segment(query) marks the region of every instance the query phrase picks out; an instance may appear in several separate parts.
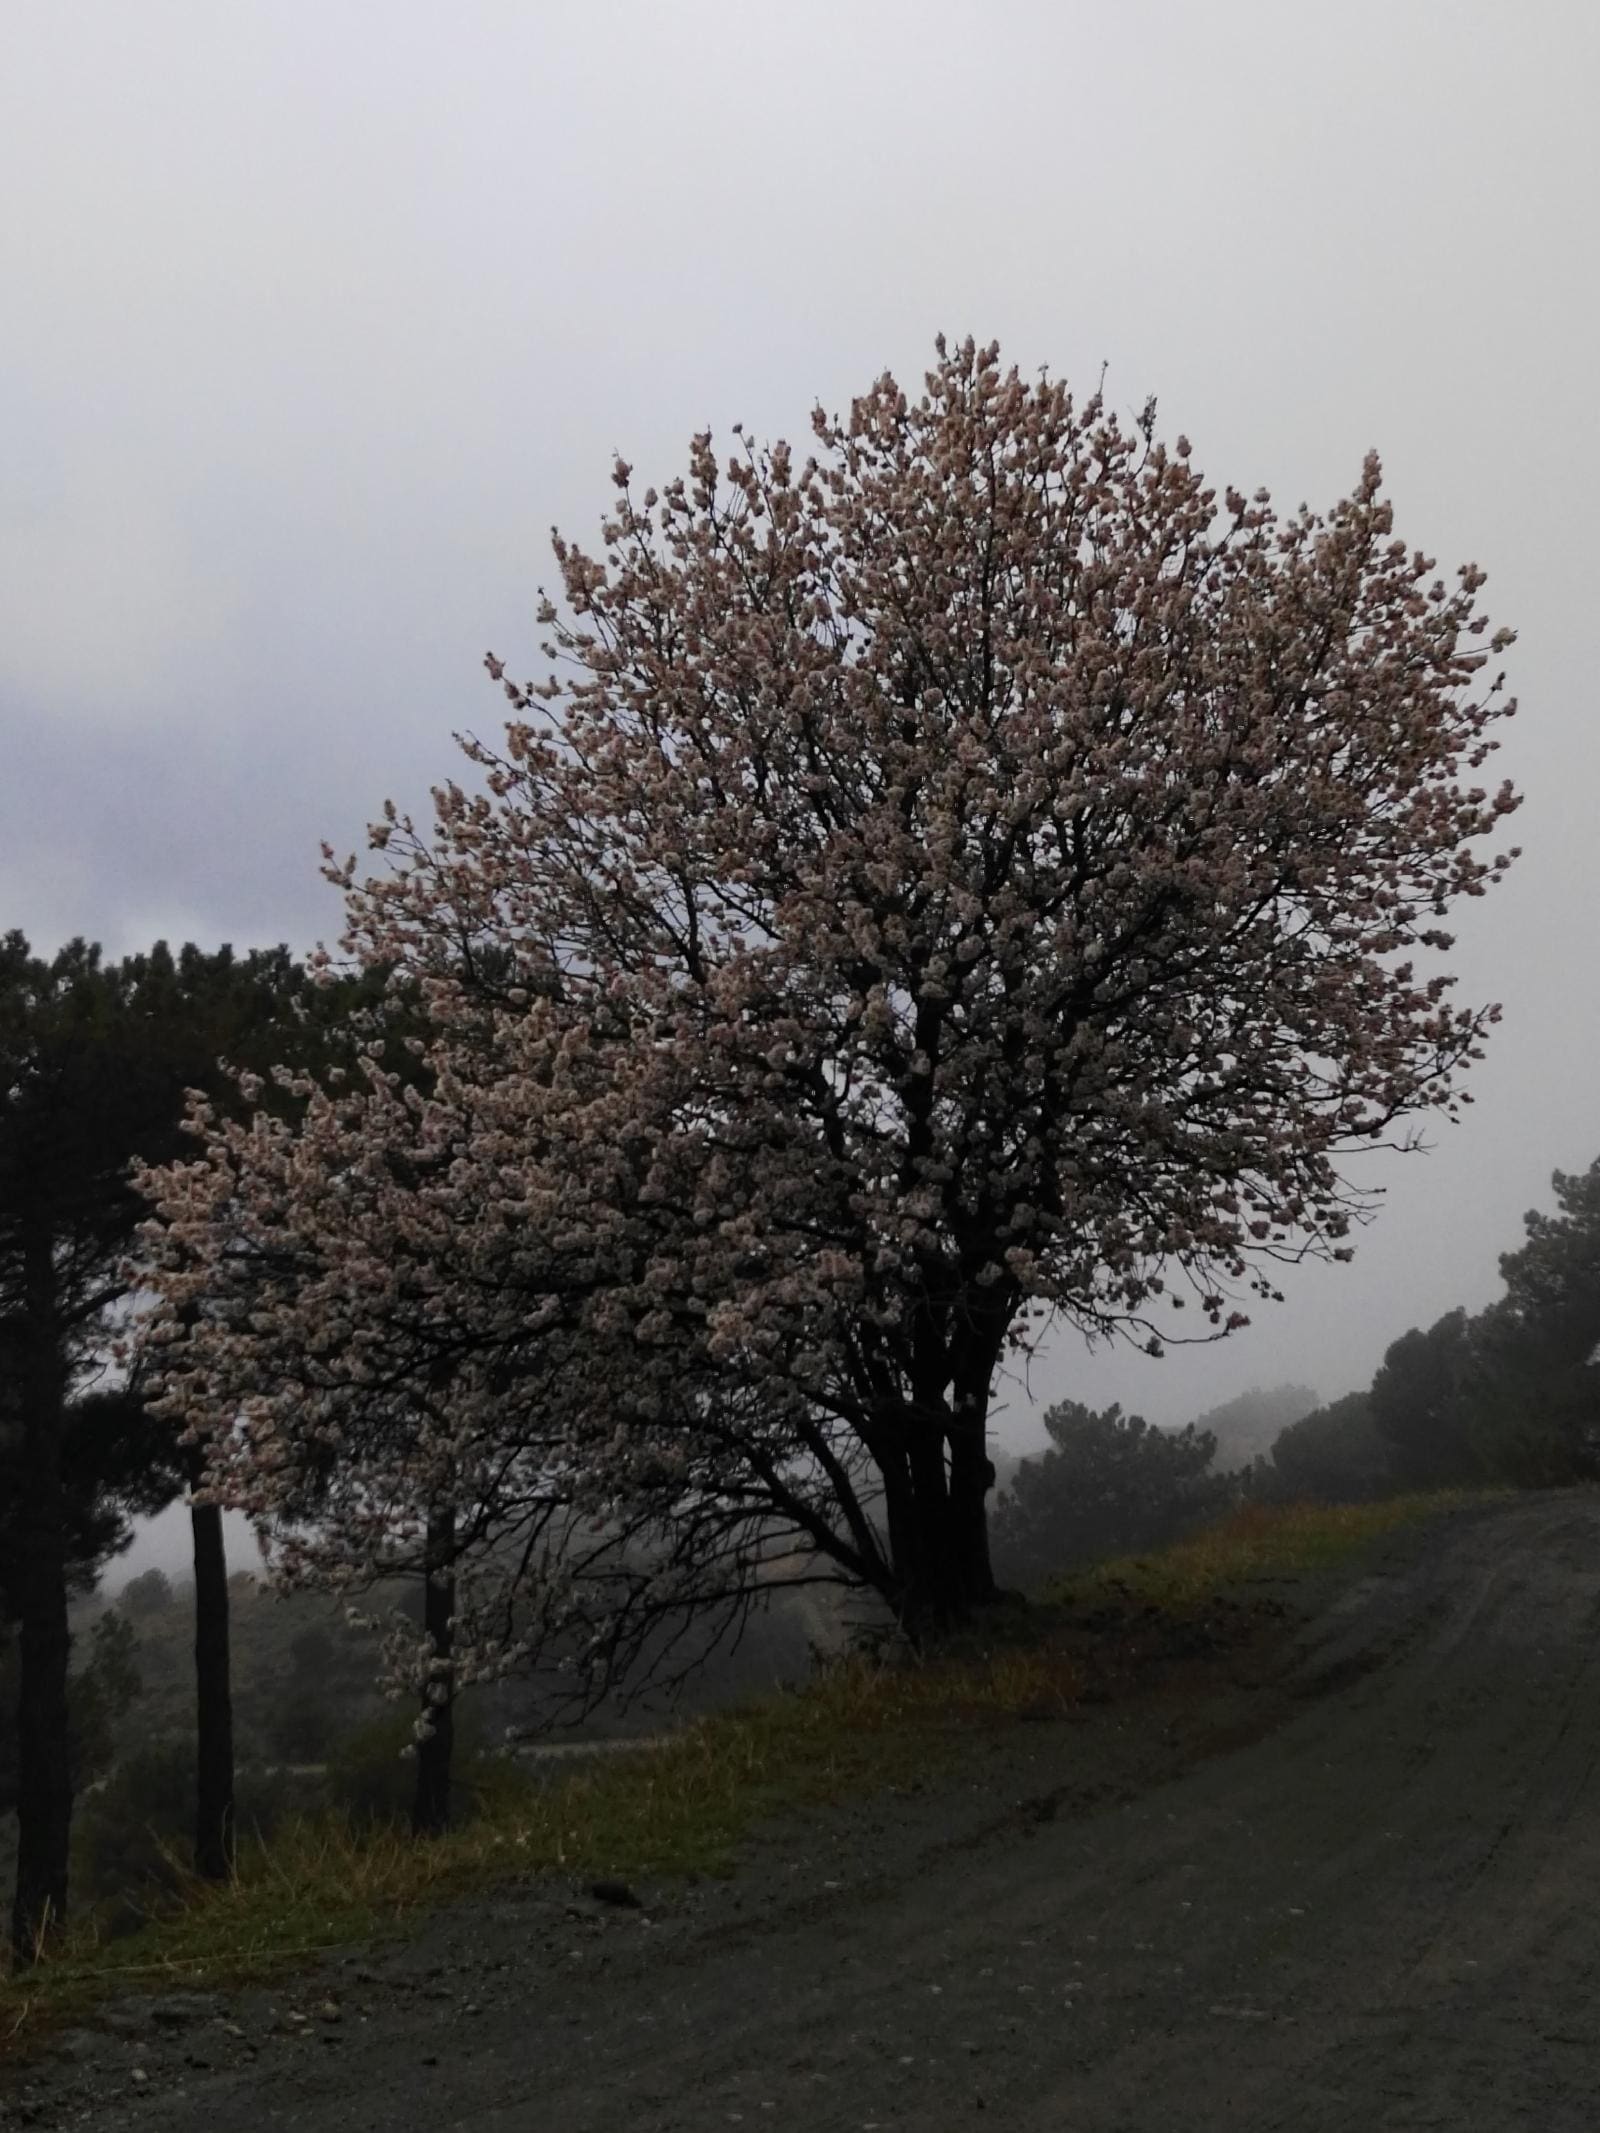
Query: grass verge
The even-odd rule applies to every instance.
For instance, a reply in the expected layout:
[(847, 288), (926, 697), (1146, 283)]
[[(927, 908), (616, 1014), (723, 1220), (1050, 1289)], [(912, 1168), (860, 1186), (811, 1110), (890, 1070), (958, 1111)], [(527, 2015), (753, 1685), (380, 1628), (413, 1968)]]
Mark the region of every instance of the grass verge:
[(1288, 1579), (1330, 1567), (1398, 1528), (1484, 1502), (1483, 1494), (1444, 1493), (1349, 1507), (1250, 1507), (1160, 1552), (1098, 1564), (1061, 1582), (1036, 1609), (997, 1610), (994, 1624), (931, 1658), (843, 1661), (803, 1688), (691, 1723), (661, 1747), (604, 1759), (543, 1782), (500, 1762), (478, 1768), (474, 1818), (445, 1837), (421, 1844), (390, 1828), (355, 1834), (336, 1816), (295, 1822), (266, 1845), (245, 1842), (236, 1879), (222, 1887), (192, 1881), (135, 1936), (107, 1942), (92, 1922), (70, 1929), (34, 1969), (0, 1982), (0, 2063), (108, 2002), (137, 1992), (206, 1989), (275, 1977), (332, 1947), (383, 1938), (441, 1903), (536, 1873), (625, 1878), (729, 1871), (741, 1839), (773, 1815), (927, 1777), (976, 1732), (1019, 1719), (1063, 1714), (1110, 1678), (1126, 1684), (1171, 1650), (1150, 1625), (1190, 1623), (1255, 1580)]
[(1046, 1601), (1078, 1603), (1117, 1596), (1178, 1614), (1262, 1580), (1300, 1578), (1337, 1565), (1363, 1547), (1404, 1527), (1511, 1497), (1510, 1490), (1449, 1490), (1401, 1495), (1367, 1503), (1334, 1506), (1304, 1503), (1276, 1506), (1249, 1504), (1184, 1540), (1151, 1554), (1107, 1560), (1061, 1578), (1045, 1590)]

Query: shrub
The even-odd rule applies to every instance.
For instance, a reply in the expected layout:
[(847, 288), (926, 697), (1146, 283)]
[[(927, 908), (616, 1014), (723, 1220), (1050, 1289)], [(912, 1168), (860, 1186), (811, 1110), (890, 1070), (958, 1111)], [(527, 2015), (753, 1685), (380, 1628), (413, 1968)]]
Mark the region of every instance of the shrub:
[(294, 1682), (266, 1722), (266, 1735), (273, 1757), (282, 1763), (304, 1765), (326, 1761), (335, 1744), (339, 1721), (333, 1704), (325, 1691), (305, 1682)]
[[(325, 1780), (326, 1798), (356, 1831), (389, 1824), (409, 1824), (415, 1781), (415, 1761), (407, 1751), (413, 1742), (414, 1711), (409, 1705), (393, 1707), (347, 1734), (329, 1755)], [(470, 1700), (456, 1703), (452, 1787), (452, 1819), (467, 1819), (476, 1790), (477, 1768), (485, 1760), (481, 1722)]]
[[(149, 1743), (123, 1759), (106, 1782), (85, 1796), (74, 1826), (74, 1882), (91, 1904), (113, 1905), (113, 1923), (131, 1923), (170, 1900), (186, 1881), (191, 1866), (195, 1804), (196, 1745), (192, 1738), (172, 1736)], [(235, 1801), (240, 1833), (269, 1838), (293, 1806), (291, 1786), (264, 1773), (241, 1771)]]

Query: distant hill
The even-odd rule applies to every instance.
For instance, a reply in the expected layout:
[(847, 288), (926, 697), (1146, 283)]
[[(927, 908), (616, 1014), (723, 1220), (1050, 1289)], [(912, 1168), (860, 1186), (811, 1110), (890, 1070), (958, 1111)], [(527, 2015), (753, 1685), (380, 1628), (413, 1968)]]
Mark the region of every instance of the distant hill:
[(1286, 1383), (1265, 1390), (1254, 1388), (1194, 1419), (1196, 1429), (1214, 1433), (1218, 1442), (1212, 1470), (1221, 1473), (1237, 1471), (1249, 1465), (1257, 1457), (1267, 1455), (1280, 1432), (1320, 1407), (1320, 1395), (1305, 1385)]

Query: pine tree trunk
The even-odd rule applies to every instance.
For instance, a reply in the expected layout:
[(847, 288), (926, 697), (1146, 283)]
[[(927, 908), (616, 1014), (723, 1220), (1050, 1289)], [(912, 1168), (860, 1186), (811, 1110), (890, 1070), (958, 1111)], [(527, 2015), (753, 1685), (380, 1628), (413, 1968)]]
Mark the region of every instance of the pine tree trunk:
[(224, 1538), (220, 1508), (212, 1504), (191, 1506), (195, 1592), (195, 1662), (198, 1732), (196, 1776), (195, 1871), (204, 1878), (224, 1881), (233, 1874), (235, 1859), (234, 1761), (230, 1669), (229, 1602)]
[(454, 1517), (447, 1508), (430, 1515), (426, 1541), (426, 1558), (430, 1569), (424, 1587), (424, 1631), (436, 1662), (443, 1662), (430, 1689), (424, 1693), (424, 1711), (431, 1725), (430, 1737), (418, 1743), (412, 1818), (413, 1835), (440, 1835), (449, 1825), (453, 1732), (453, 1691), (448, 1666), (453, 1646), (454, 1579), (450, 1572), (454, 1550)]
[(18, 1848), (11, 1935), (15, 1966), (25, 1967), (34, 1961), (46, 1937), (64, 1922), (67, 1910), (72, 1781), (67, 1692), (70, 1641), (67, 1620), (66, 1525), (61, 1475), (62, 1436), (67, 1386), (57, 1321), (53, 1238), (41, 1229), (24, 1240), (21, 1506), (16, 1523), (16, 1559), (12, 1574), (19, 1615), (18, 1777), (17, 1782)]

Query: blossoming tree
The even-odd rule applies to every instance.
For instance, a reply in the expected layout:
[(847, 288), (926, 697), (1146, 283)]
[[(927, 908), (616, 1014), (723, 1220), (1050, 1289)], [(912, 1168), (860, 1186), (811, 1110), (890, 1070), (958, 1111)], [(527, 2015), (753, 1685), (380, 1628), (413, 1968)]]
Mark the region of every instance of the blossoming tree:
[[(616, 1144), (625, 1174), (631, 1117), (562, 1029), (539, 1031), (539, 1016), (522, 1017), (517, 1060), (482, 1087), (376, 1033), (352, 1066), (278, 1074), (285, 1102), (268, 1110), (259, 1076), (237, 1076), (248, 1120), (194, 1098), (188, 1129), (203, 1144), (196, 1159), (140, 1172), (159, 1214), (147, 1226), (144, 1280), (159, 1301), (139, 1332), (140, 1359), (161, 1411), (181, 1424), (204, 1460), (206, 1494), (255, 1520), (277, 1582), (343, 1593), (378, 1628), (362, 1596), (408, 1578), (422, 1585), (421, 1628), (393, 1617), (384, 1650), (389, 1685), (419, 1699), (414, 1827), (432, 1833), (448, 1821), (453, 1705), (461, 1687), (555, 1653), (580, 1703), (646, 1660), (653, 1680), (672, 1669), (673, 1631), (710, 1612), (735, 1631), (752, 1602), (771, 1543), (716, 1479), (707, 1405), (693, 1375), (675, 1361), (670, 1383), (623, 1345), (598, 1339), (599, 1305), (635, 1267), (626, 1243), (587, 1221), (595, 1194), (621, 1204), (627, 1182), (603, 1180), (601, 1146)], [(737, 1388), (721, 1387), (722, 1428), (731, 1431)], [(508, 1164), (541, 1155), (542, 1183)]]
[[(244, 1389), (260, 1359), (381, 1351), (397, 1320), (471, 1318), (475, 1360), (441, 1359), (435, 1397), (452, 1430), (474, 1413), (505, 1471), (553, 1473), (609, 1515), (641, 1484), (662, 1524), (715, 1511), (729, 1587), (781, 1543), (876, 1588), (913, 1627), (956, 1619), (988, 1595), (986, 1420), (998, 1368), (1050, 1319), (1151, 1344), (1235, 1328), (1287, 1260), (1344, 1255), (1368, 1201), (1341, 1174), (1347, 1150), (1413, 1141), (1417, 1114), (1454, 1111), (1495, 1009), (1452, 1005), (1441, 921), (1454, 900), (1480, 895), (1515, 855), (1479, 851), (1516, 799), (1474, 781), (1509, 710), (1471, 564), (1448, 581), (1394, 535), (1376, 459), (1325, 517), (1206, 486), (1189, 453), (1053, 382), (1001, 370), (996, 349), (943, 344), (919, 398), (882, 377), (841, 420), (816, 414), (812, 453), (695, 439), (687, 478), (638, 494), (623, 463), (597, 555), (556, 539), (566, 600), (542, 605), (550, 674), (523, 685), (488, 660), (514, 711), (503, 746), (463, 743), (481, 788), (442, 787), (428, 829), (388, 811), (372, 834), (385, 868), (330, 867), (348, 894), (348, 948), (426, 1004), (422, 1086), (409, 1100), (374, 1067), (371, 1103), (327, 1096), (298, 1139), (215, 1128), (198, 1167), (161, 1188), (200, 1265), (226, 1205), (271, 1206), (259, 1250), (290, 1231), (341, 1265), (339, 1298), (274, 1290), (188, 1352), (196, 1403), (210, 1371)], [(315, 1406), (283, 1400), (268, 1443), (237, 1440), (254, 1489), (316, 1434)], [(392, 1197), (365, 1230), (371, 1264), (330, 1245), (354, 1176)], [(429, 1183), (405, 1156), (412, 1127), (438, 1139)], [(553, 1374), (549, 1337), (574, 1343)]]

